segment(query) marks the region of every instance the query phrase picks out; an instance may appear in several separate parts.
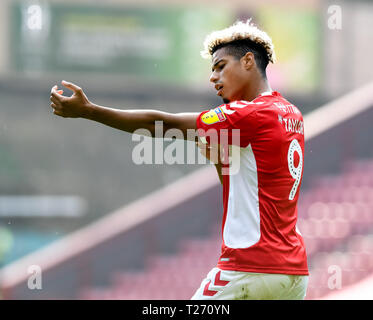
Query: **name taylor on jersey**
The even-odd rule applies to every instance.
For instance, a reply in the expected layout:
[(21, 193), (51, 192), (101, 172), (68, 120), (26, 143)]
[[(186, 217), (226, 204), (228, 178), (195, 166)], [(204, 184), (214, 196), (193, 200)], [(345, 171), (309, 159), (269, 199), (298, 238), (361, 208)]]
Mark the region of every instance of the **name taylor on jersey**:
[[(287, 133), (288, 132), (296, 133), (304, 135), (304, 124), (303, 120), (295, 119), (297, 118), (288, 117), (283, 116), (279, 114), (278, 116), (278, 120), (282, 123)], [(277, 107), (282, 111), (288, 114), (295, 114), (297, 115), (301, 113), (299, 111), (295, 106), (291, 105), (285, 105), (281, 103), (274, 103), (276, 107)]]

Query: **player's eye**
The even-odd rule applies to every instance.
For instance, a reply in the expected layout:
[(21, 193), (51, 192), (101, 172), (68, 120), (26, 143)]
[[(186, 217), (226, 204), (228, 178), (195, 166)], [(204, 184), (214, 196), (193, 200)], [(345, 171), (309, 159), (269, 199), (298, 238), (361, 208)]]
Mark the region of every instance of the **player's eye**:
[(212, 68), (212, 72), (216, 71), (220, 71), (225, 67), (226, 63), (220, 63), (222, 64), (218, 64)]
[(225, 64), (221, 64), (217, 67), (218, 71), (219, 69), (220, 71), (224, 68)]

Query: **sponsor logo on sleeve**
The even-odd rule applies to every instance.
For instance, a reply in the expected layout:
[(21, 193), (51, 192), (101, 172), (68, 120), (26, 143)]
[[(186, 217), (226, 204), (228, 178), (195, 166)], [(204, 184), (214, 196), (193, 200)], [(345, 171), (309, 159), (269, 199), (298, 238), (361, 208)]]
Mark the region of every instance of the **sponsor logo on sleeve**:
[(223, 111), (221, 107), (219, 107), (214, 109), (213, 109), (203, 115), (202, 115), (201, 119), (203, 123), (210, 125), (215, 123), (224, 121), (226, 120), (226, 116)]

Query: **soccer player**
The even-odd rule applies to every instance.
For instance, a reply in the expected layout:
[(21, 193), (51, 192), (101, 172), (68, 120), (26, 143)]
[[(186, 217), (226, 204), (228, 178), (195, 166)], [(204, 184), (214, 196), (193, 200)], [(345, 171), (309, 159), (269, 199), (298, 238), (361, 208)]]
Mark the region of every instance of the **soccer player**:
[[(228, 140), (228, 155), (232, 157), (232, 147), (240, 148), (238, 154), (240, 165), (238, 172), (231, 172), (231, 162), (216, 160), (216, 166), (223, 188), (222, 250), (217, 266), (210, 271), (191, 299), (304, 299), (308, 282), (307, 258), (303, 239), (297, 228), (297, 204), (303, 171), (304, 139), (303, 120), (300, 110), (271, 88), (266, 77), (266, 68), (269, 62), (275, 62), (274, 46), (269, 36), (249, 21), (239, 22), (227, 28), (212, 33), (205, 38), (203, 56), (212, 58), (212, 71), (210, 79), (225, 104), (199, 113), (188, 112), (173, 114), (155, 110), (119, 110), (96, 105), (89, 101), (82, 89), (74, 84), (64, 81), (63, 85), (73, 91), (72, 97), (63, 96), (55, 85), (51, 91), (51, 105), (56, 115), (64, 117), (80, 117), (96, 121), (112, 127), (132, 133), (139, 128), (148, 129), (154, 137), (156, 121), (162, 121), (164, 132), (170, 129), (180, 129), (186, 138), (187, 129), (199, 129), (200, 139), (210, 147)], [(218, 132), (218, 142), (205, 133), (210, 129)], [(209, 151), (205, 149), (204, 156), (210, 157)]]

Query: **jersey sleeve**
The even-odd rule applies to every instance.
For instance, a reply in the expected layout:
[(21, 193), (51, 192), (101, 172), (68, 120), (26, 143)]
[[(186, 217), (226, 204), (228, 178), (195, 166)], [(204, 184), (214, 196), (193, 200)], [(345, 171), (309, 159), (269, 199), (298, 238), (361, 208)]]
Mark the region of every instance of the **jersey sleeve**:
[(223, 144), (236, 145), (242, 147), (246, 147), (251, 141), (255, 133), (257, 124), (256, 117), (256, 110), (246, 103), (235, 102), (233, 103), (220, 105), (219, 107), (201, 112), (196, 121), (197, 125), (198, 134), (202, 142), (209, 144)]

